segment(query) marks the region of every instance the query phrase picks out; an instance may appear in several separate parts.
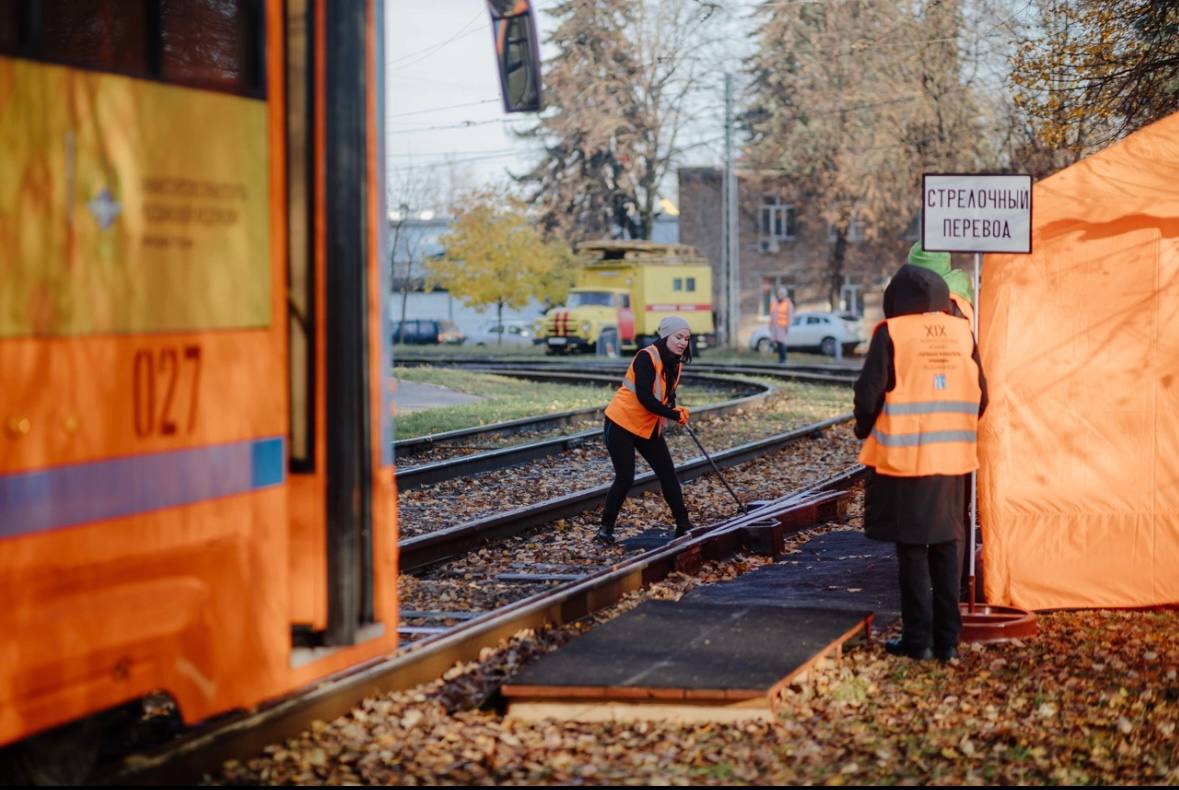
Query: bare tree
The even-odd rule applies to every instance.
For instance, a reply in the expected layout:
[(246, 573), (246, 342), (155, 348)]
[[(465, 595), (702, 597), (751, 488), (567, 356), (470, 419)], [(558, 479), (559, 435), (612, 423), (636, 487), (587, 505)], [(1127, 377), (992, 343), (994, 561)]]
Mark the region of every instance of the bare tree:
[(904, 3), (880, 3), (858, 0), (824, 3), (785, 3), (769, 0), (758, 9), (758, 48), (748, 63), (753, 85), (752, 100), (744, 119), (750, 139), (745, 152), (752, 166), (783, 173), (794, 186), (812, 221), (826, 222), (831, 230), (827, 272), (831, 304), (837, 305), (852, 226), (862, 229), (866, 240), (899, 240), (920, 213), (919, 186), (921, 173), (1001, 169), (1007, 158), (996, 141), (997, 118), (1003, 117), (1005, 80), (993, 75), (1006, 64), (1002, 44), (1011, 40), (1013, 15), (1000, 16), (998, 0), (916, 0)]
[(1036, 5), (1038, 18), (1012, 59), (1011, 79), (1018, 105), (1034, 125), (1037, 137), (1049, 148), (1064, 149), (1079, 157), (1122, 137), (1144, 125), (1174, 112), (1179, 105), (1179, 3), (1147, 0), (1040, 0)]
[(559, 53), (546, 64), (545, 83), (548, 108), (539, 125), (520, 136), (544, 143), (546, 153), (533, 169), (517, 179), (525, 186), (529, 202), (542, 210), (544, 229), (574, 240), (620, 232), (631, 238), (650, 238), (657, 213), (660, 185), (678, 162), (691, 93), (697, 90), (705, 23), (714, 9), (695, 0), (565, 0), (551, 11), (560, 20), (551, 38)]
[(909, 212), (898, 208), (914, 181), (901, 135), (908, 122), (898, 112), (918, 97), (911, 85), (900, 80), (888, 49), (876, 46), (870, 37), (896, 33), (907, 22), (897, 5), (851, 1), (838, 3), (804, 4), (767, 2), (759, 12), (758, 50), (749, 62), (753, 85), (751, 106), (744, 119), (751, 138), (745, 152), (754, 168), (781, 171), (791, 181), (804, 208), (803, 220), (827, 223), (833, 232), (827, 270), (831, 305), (838, 305), (852, 222), (863, 228), (866, 239), (901, 230), (907, 223)]

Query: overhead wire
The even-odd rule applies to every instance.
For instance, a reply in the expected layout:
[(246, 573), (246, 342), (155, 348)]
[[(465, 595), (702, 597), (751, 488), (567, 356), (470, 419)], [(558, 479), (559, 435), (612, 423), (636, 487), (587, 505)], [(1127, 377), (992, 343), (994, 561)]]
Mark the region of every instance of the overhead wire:
[[(416, 51), (386, 61), (386, 68), (399, 64), (403, 67), (410, 65), (459, 39), (478, 31), (480, 28), (467, 29), (474, 23), (482, 17), (485, 12), (481, 9), (454, 34), (445, 40)], [(417, 60), (413, 60), (408, 63), (402, 62), (420, 56)]]

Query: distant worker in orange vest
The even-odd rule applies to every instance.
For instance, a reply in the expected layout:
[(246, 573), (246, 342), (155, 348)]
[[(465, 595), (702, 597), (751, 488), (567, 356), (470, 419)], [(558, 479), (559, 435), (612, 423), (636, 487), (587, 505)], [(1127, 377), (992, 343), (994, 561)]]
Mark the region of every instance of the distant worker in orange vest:
[(969, 323), (949, 313), (949, 291), (944, 279), (928, 269), (905, 264), (892, 279), (884, 294), (885, 320), (875, 329), (854, 394), (855, 436), (865, 440), (859, 460), (869, 467), (865, 497), (865, 533), (869, 538), (896, 543), (903, 624), (901, 637), (886, 643), (887, 652), (917, 659), (956, 659), (960, 629), (959, 582), (966, 532), (963, 476), (978, 468), (977, 424), (987, 405), (987, 388)]
[(636, 450), (643, 456), (658, 477), (663, 495), (676, 519), (675, 536), (682, 536), (692, 527), (669, 449), (663, 435), (664, 420), (674, 420), (683, 426), (689, 419), (688, 408), (676, 406), (676, 390), (683, 365), (691, 361), (691, 330), (686, 320), (678, 316), (668, 316), (661, 320), (657, 328), (658, 339), (654, 343), (639, 350), (629, 365), (622, 384), (605, 410), (604, 439), (615, 470), (616, 477), (608, 493), (597, 538), (602, 543), (613, 544), (616, 521), (626, 496), (634, 482)]
[(776, 292), (777, 299), (770, 305), (769, 326), (770, 339), (774, 344), (778, 353), (778, 363), (784, 365), (787, 357), (787, 348), (786, 344), (787, 336), (794, 310), (786, 288), (779, 285)]

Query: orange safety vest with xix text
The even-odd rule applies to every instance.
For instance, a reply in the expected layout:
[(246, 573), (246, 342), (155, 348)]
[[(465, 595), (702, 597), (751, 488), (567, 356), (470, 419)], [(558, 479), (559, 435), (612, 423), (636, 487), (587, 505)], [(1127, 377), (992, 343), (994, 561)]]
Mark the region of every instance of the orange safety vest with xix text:
[(977, 442), (978, 411), (981, 397), (978, 366), (972, 358), (973, 338), (969, 323), (944, 313), (926, 313), (887, 319), (888, 332), (894, 346), (895, 388), (885, 394), (883, 407), (860, 454), (859, 461), (885, 475), (904, 477), (964, 474), (978, 469)]
[[(662, 430), (662, 417), (647, 410), (641, 403), (636, 394), (634, 359), (631, 360), (622, 384), (605, 410), (605, 414), (610, 420), (634, 434), (643, 438), (650, 438), (656, 429)], [(665, 386), (663, 361), (656, 347), (652, 345), (644, 348), (639, 353), (647, 352), (652, 360), (655, 371), (653, 394), (656, 399), (665, 405), (669, 402), (670, 392)], [(674, 390), (678, 384), (681, 368), (669, 390)]]

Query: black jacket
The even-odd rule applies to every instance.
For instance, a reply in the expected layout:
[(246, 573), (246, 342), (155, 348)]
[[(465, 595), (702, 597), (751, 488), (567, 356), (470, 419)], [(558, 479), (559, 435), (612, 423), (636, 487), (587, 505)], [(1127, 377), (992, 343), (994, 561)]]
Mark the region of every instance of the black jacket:
[[(932, 476), (905, 478), (877, 474), (870, 469), (866, 488), (865, 533), (869, 538), (905, 543), (926, 544), (965, 539), (965, 498), (968, 476)], [(875, 330), (859, 377), (855, 385), (854, 413), (856, 437), (863, 439), (869, 435), (883, 406), (885, 393), (896, 387), (895, 352), (886, 324), (882, 323)], [(885, 317), (950, 310), (949, 289), (940, 276), (924, 268), (906, 265), (897, 272), (884, 293)], [(979, 414), (983, 414), (988, 400), (986, 383), (976, 345), (972, 355), (979, 368), (979, 384), (982, 392)]]

